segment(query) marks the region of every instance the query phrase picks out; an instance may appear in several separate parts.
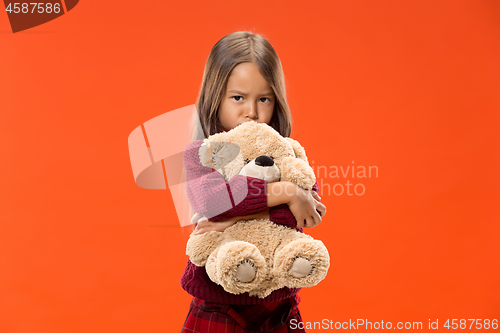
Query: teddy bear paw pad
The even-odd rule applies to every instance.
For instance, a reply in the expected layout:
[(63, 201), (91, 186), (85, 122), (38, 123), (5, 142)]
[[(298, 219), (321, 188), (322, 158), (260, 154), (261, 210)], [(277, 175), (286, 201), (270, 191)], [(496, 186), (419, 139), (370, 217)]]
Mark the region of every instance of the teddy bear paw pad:
[(235, 277), (239, 282), (244, 282), (242, 283), (250, 282), (255, 278), (256, 274), (256, 270), (254, 265), (250, 260), (246, 259), (239, 264), (238, 265), (236, 270)]
[(290, 269), (290, 273), (293, 277), (298, 278), (302, 278), (310, 274), (313, 268), (312, 264), (311, 263), (308, 259), (299, 257), (299, 258), (295, 259), (295, 260)]

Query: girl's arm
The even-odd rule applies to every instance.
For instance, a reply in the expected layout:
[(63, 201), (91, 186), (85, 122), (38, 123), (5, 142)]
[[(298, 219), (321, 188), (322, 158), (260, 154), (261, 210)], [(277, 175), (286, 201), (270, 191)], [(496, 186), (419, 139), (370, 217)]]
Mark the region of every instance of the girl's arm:
[[(240, 220), (247, 220), (261, 218), (269, 219), (275, 223), (285, 225), (291, 228), (296, 228), (302, 231), (302, 227), (313, 227), (321, 222), (321, 217), (326, 214), (326, 207), (320, 203), (321, 199), (317, 193), (318, 187), (317, 182), (313, 187), (313, 191), (306, 191), (294, 186), (294, 184), (285, 182), (268, 184), (267, 191), (268, 204), (271, 205), (277, 204), (277, 206), (270, 207), (268, 211), (248, 216), (237, 216), (221, 221), (216, 222), (203, 218), (196, 225), (196, 234), (212, 231), (222, 231), (231, 226)], [(297, 219), (302, 222), (297, 224)], [(296, 219), (295, 213), (299, 216)], [(311, 210), (315, 208), (314, 212)]]
[[(199, 158), (199, 148), (204, 141), (198, 140), (189, 144), (184, 151), (184, 164), (186, 171), (187, 196), (194, 210), (213, 221), (219, 221), (224, 220), (238, 216), (245, 216), (259, 213), (268, 210), (266, 191), (267, 183), (263, 180), (239, 175), (235, 176), (227, 182), (220, 173), (202, 165)], [(235, 204), (235, 197), (237, 201)]]
[(240, 216), (232, 217), (228, 219), (221, 221), (214, 222), (209, 220), (205, 218), (198, 220), (198, 223), (195, 223), (195, 230), (194, 234), (199, 234), (211, 231), (218, 231), (222, 232), (227, 228), (235, 224), (240, 220), (263, 219), (270, 219), (269, 210), (259, 213), (255, 214), (246, 216)]

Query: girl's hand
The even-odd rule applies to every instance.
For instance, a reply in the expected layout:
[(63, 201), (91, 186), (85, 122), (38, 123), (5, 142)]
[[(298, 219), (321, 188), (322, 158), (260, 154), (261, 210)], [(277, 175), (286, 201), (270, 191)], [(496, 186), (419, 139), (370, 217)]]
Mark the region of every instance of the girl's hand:
[(198, 223), (195, 229), (194, 234), (197, 235), (205, 233), (205, 232), (216, 231), (222, 232), (223, 231), (227, 228), (233, 225), (242, 218), (238, 217), (233, 217), (235, 218), (230, 218), (226, 220), (221, 221), (213, 222), (205, 218), (202, 218)]
[[(266, 211), (252, 215), (244, 216), (238, 216), (234, 217), (221, 221), (211, 221), (199, 214), (194, 216), (192, 222), (194, 223), (198, 221), (197, 227), (195, 229), (194, 234), (199, 235), (205, 233), (205, 232), (216, 231), (222, 232), (227, 228), (235, 224), (240, 220), (261, 219), (270, 219), (269, 211), (267, 209)], [(201, 219), (197, 220), (197, 217), (202, 217)]]
[(312, 228), (321, 222), (321, 217), (326, 214), (326, 206), (319, 202), (320, 198), (318, 194), (314, 191), (308, 191), (304, 190), (294, 183), (286, 181), (281, 181), (267, 184), (266, 192), (267, 196), (267, 203), (268, 207), (271, 207), (282, 204), (288, 204), (290, 210), (297, 221), (297, 229), (304, 227)]
[[(311, 191), (311, 193), (315, 200), (318, 200), (316, 201), (320, 202), (321, 198), (316, 191)], [(326, 208), (325, 210), (325, 214), (326, 214)], [(322, 217), (324, 214), (321, 214)]]
[(292, 195), (290, 201), (288, 202), (289, 208), (292, 213), (297, 220), (297, 224), (296, 228), (299, 229), (303, 227), (311, 228), (321, 223), (323, 217), (326, 213), (326, 206), (318, 201), (321, 199), (315, 191), (310, 191), (304, 190), (297, 186), (296, 187), (295, 195)]

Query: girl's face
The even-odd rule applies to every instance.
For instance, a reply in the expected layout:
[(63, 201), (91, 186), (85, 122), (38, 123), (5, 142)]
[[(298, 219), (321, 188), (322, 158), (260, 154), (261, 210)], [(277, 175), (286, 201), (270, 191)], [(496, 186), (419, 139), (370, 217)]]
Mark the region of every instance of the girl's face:
[(226, 91), (223, 97), (219, 110), (219, 120), (221, 124), (225, 129), (229, 130), (234, 128), (238, 125), (251, 120), (261, 123), (269, 124), (272, 118), (275, 102), (275, 96), (273, 91), (259, 71), (255, 64), (247, 62), (237, 65), (232, 71), (228, 80)]

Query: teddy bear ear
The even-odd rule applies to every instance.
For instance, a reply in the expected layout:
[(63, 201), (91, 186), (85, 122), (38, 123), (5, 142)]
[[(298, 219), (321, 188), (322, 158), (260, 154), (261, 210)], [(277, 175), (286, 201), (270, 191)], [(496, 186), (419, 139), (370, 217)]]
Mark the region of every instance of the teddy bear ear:
[(202, 145), (200, 146), (199, 151), (199, 155), (201, 164), (206, 167), (213, 167), (213, 163), (211, 153), (210, 155), (209, 144), (208, 139), (205, 139)]
[(237, 159), (240, 149), (238, 145), (232, 142), (216, 141), (210, 141), (209, 139), (205, 139), (199, 150), (199, 155), (201, 164), (207, 167), (211, 167), (217, 170), (232, 162), (236, 157)]
[(299, 142), (295, 140), (288, 137), (284, 138), (291, 144), (295, 154), (297, 158), (304, 160), (306, 162), (308, 162), (307, 156), (306, 156), (304, 148), (301, 146)]
[(210, 141), (209, 139), (205, 139), (201, 146), (200, 145), (199, 154), (201, 163), (205, 166), (214, 168), (215, 164), (218, 164), (215, 162), (215, 158), (219, 153), (224, 148), (225, 142)]

